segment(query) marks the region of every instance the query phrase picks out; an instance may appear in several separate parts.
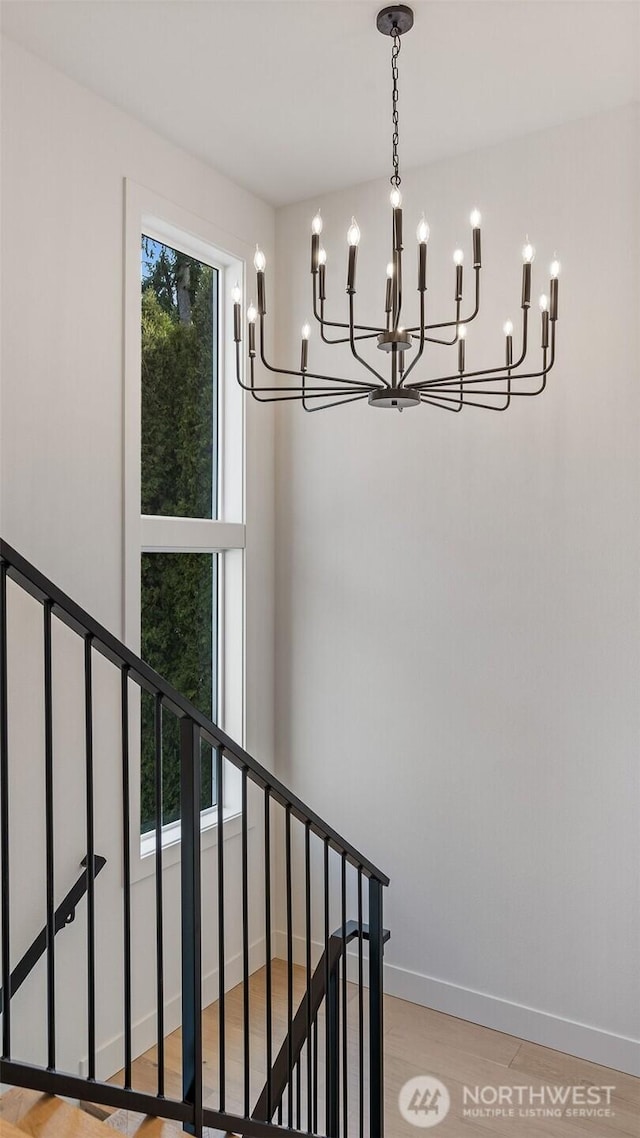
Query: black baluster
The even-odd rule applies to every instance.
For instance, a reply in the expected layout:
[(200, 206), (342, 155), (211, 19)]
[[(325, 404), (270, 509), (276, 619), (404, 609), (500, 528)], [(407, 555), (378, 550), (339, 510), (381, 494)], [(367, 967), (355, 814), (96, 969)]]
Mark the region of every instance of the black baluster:
[(378, 1138), (384, 1138), (383, 1027), (383, 913), (382, 884), (373, 878), (369, 878), (369, 1049), (370, 1053), (369, 1070), (370, 1113), (369, 1122), (370, 1133)]
[(202, 993), (201, 935), (201, 858), (200, 835), (201, 781), (201, 745), (199, 728), (188, 717), (180, 720), (181, 818), (181, 914), (182, 936), (181, 942), (182, 964), (182, 1062), (183, 1100), (193, 1106), (193, 1122), (185, 1124), (185, 1130), (198, 1136), (202, 1135), (203, 1115)]
[(272, 1066), (272, 975), (271, 952), (271, 860), (270, 837), (270, 791), (267, 786), (265, 794), (264, 833), (265, 884), (265, 1001), (266, 1005), (265, 1013), (267, 1088), (267, 1117), (270, 1122), (273, 1115), (271, 1074)]
[(313, 1104), (312, 1133), (317, 1135), (318, 1129), (318, 1026), (317, 1017), (315, 1017), (313, 1022), (312, 1033), (313, 1073)]
[(124, 1088), (130, 1088), (132, 1079), (132, 1000), (131, 977), (131, 860), (130, 837), (130, 771), (129, 738), (129, 668), (125, 665), (121, 672), (121, 723), (122, 745), (122, 795), (123, 845), (123, 915), (124, 1001)]
[(45, 738), (45, 839), (46, 861), (46, 935), (47, 957), (47, 1064), (52, 1071), (55, 1067), (55, 895), (54, 886), (54, 785), (53, 762), (53, 701), (52, 678), (52, 602), (47, 599), (43, 606), (44, 626), (44, 716)]
[(331, 1097), (333, 1089), (330, 1076), (331, 1066), (330, 1020), (329, 1007), (330, 975), (329, 924), (330, 919), (329, 904), (329, 845), (326, 838), (324, 844), (324, 968), (325, 990), (325, 1127), (327, 1135), (332, 1138), (332, 1133), (329, 1128), (332, 1111)]
[(311, 1036), (312, 1032), (311, 1005), (311, 878), (310, 855), (310, 823), (306, 821), (305, 828), (305, 920), (306, 948), (306, 1032), (307, 1048), (306, 1052), (307, 1064), (307, 1129), (310, 1133), (312, 1129), (312, 1051)]
[(217, 872), (218, 894), (218, 980), (219, 1052), (219, 1111), (224, 1112), (226, 1099), (225, 1090), (226, 1086), (225, 1069), (225, 971), (224, 898), (224, 843), (223, 820), (223, 757), (222, 748), (218, 747), (216, 755), (217, 832)]
[(300, 1131), (301, 1125), (301, 1063), (300, 1056), (296, 1062), (295, 1072), (296, 1076), (296, 1128)]
[(156, 692), (154, 707), (155, 763), (155, 889), (156, 915), (156, 973), (157, 1027), (157, 1092), (160, 1097), (164, 1096), (164, 973), (163, 866), (162, 828), (163, 824), (163, 750), (162, 727), (162, 695)]
[(242, 937), (243, 969), (243, 1031), (244, 1053), (244, 1116), (248, 1119), (250, 1111), (250, 1005), (249, 982), (249, 916), (248, 893), (248, 809), (247, 786), (247, 767), (242, 769)]
[(344, 853), (341, 858), (341, 894), (342, 948), (341, 952), (342, 958), (342, 1070), (343, 1114), (343, 1137), (347, 1138), (348, 1132), (348, 1032), (347, 1009), (347, 959), (346, 916), (347, 909), (346, 898), (346, 858)]
[(7, 565), (3, 560), (0, 564), (0, 850), (2, 865), (1, 914), (2, 938), (2, 1051), (4, 1059), (9, 1059), (11, 1052), (11, 1013), (10, 927), (9, 823), (8, 721), (7, 710)]
[(358, 867), (358, 1044), (359, 1066), (359, 1138), (364, 1138), (364, 978), (363, 955), (363, 879), (362, 867)]
[(93, 751), (92, 686), (92, 634), (86, 634), (84, 640), (85, 696), (85, 785), (87, 898), (87, 1029), (88, 1051), (88, 1079), (95, 1079), (95, 1041), (96, 1037), (95, 1018), (95, 891), (94, 868), (94, 784)]
[(285, 851), (286, 895), (287, 949), (287, 1022), (288, 1026), (287, 1043), (287, 1065), (288, 1079), (287, 1088), (288, 1118), (289, 1126), (292, 1126), (293, 1108), (293, 1078), (292, 1045), (293, 995), (293, 940), (292, 917), (292, 875), (291, 852), (291, 807), (286, 805)]

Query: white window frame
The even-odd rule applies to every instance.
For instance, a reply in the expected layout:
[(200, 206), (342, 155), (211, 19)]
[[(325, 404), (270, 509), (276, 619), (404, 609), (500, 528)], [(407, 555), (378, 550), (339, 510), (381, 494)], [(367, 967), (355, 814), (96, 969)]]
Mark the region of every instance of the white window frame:
[[(140, 560), (142, 552), (218, 552), (218, 609), (217, 724), (243, 746), (245, 735), (245, 422), (243, 393), (236, 381), (231, 290), (237, 282), (244, 291), (245, 267), (252, 249), (209, 222), (125, 178), (125, 280), (124, 297), (125, 346), (124, 365), (124, 509), (123, 640), (138, 655), (141, 647), (141, 601)], [(219, 448), (217, 520), (141, 515), (141, 372), (140, 249), (142, 233), (218, 269), (219, 336), (218, 347), (218, 434)], [(131, 785), (132, 881), (153, 874), (155, 866), (155, 832), (140, 836), (140, 700), (131, 700)], [(222, 792), (225, 840), (240, 830), (240, 774), (227, 762)], [(180, 858), (180, 822), (163, 826), (163, 865), (175, 864)], [(217, 840), (217, 806), (201, 812), (202, 845), (205, 849)]]

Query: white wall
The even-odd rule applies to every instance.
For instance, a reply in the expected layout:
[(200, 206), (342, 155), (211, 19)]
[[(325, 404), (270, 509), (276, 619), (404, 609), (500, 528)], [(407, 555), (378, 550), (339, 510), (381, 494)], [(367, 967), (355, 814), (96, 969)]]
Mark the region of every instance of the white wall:
[[(258, 242), (273, 254), (273, 209), (8, 41), (2, 43), (2, 453), (1, 534), (117, 635), (122, 635), (123, 493), (123, 237), (124, 178), (130, 178), (245, 243)], [(43, 821), (40, 663), (41, 613), (12, 588), (11, 758), (12, 770), (13, 962), (43, 924)], [(247, 408), (247, 520), (246, 590), (247, 746), (264, 764), (273, 763), (273, 421), (268, 408)], [(121, 1064), (121, 856), (117, 677), (96, 661), (96, 848), (109, 862), (97, 884), (99, 1005), (98, 1016), (99, 1074), (109, 1074)], [(56, 895), (59, 899), (75, 880), (83, 850), (83, 750), (81, 649), (64, 629), (56, 628), (57, 671), (55, 744), (57, 832)], [(84, 904), (76, 923), (57, 938), (59, 992), (65, 1008), (59, 1012), (59, 1066), (74, 1071), (86, 1050), (84, 1031)], [(134, 1019), (142, 1021), (137, 1043), (151, 1042), (155, 1025), (147, 1017), (154, 1006), (153, 877), (134, 886), (134, 922), (137, 950), (134, 979)], [(44, 1057), (43, 964), (13, 1003), (15, 1056), (40, 1060)], [(167, 1000), (179, 991), (177, 891), (180, 870), (175, 865), (165, 872)], [(204, 965), (209, 1000), (215, 995), (215, 938), (207, 935)], [(239, 837), (229, 840), (229, 880), (239, 866)], [(232, 918), (228, 924), (230, 956), (237, 947)], [(213, 850), (205, 858), (204, 874), (214, 874)], [(166, 1026), (175, 1026), (176, 1005), (170, 1006)]]
[[(405, 290), (413, 305), (413, 232), (423, 208), (431, 225), (429, 298), (434, 319), (451, 317), (453, 248), (470, 240), (468, 214), (475, 204), (483, 211), (484, 280), (481, 326), (469, 331), (467, 359), (472, 366), (502, 359), (502, 321), (519, 316), (521, 249), (526, 229), (538, 247), (534, 288), (541, 292), (555, 246), (562, 261), (558, 362), (542, 398), (518, 401), (505, 416), (471, 409), (458, 416), (426, 407), (399, 415), (370, 409), (365, 403), (312, 415), (285, 403), (277, 416), (277, 504), (276, 713), (279, 774), (391, 875), (385, 918), (394, 935), (387, 951), (387, 988), (392, 993), (616, 1066), (637, 1069), (639, 978), (638, 782), (640, 625), (638, 607), (639, 233), (638, 107), (629, 107), (406, 174), (403, 183), (408, 251)], [(362, 230), (358, 271), (358, 310), (364, 322), (379, 320), (390, 237), (388, 183), (376, 182), (281, 210), (277, 216), (279, 357), (297, 360), (300, 324), (309, 317), (308, 226), (318, 204), (324, 214), (330, 315), (345, 320), (345, 231), (354, 212)], [(339, 350), (320, 347), (314, 331), (310, 361), (328, 371)], [(359, 378), (358, 366), (343, 355), (344, 375)]]

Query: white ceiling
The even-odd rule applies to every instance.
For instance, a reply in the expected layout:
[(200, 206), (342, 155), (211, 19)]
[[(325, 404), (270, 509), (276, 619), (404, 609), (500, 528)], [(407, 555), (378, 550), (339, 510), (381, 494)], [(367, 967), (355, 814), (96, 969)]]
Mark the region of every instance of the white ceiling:
[[(3, 0), (2, 23), (5, 34), (276, 206), (390, 173), (390, 41), (375, 31), (375, 15), (382, 2), (331, 0), (65, 0)], [(401, 57), (401, 158), (405, 169), (622, 104), (640, 98), (640, 3), (629, 0), (414, 0), (415, 26), (403, 42)]]

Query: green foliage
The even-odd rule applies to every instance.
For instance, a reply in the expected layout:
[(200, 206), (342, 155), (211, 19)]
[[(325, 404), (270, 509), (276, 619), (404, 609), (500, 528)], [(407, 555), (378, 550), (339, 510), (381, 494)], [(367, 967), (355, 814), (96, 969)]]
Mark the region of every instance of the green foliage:
[[(212, 517), (216, 389), (214, 332), (216, 272), (190, 258), (143, 238), (143, 264), (146, 257), (146, 271), (142, 283), (142, 476), (141, 513), (197, 517)], [(174, 553), (142, 555), (142, 654), (144, 659), (209, 717), (214, 712), (213, 633), (216, 560), (211, 554)], [(153, 698), (143, 694), (141, 752), (141, 820), (143, 832), (155, 827), (155, 735)], [(163, 823), (180, 817), (179, 725), (170, 712), (163, 713)], [(214, 803), (210, 752), (203, 755), (203, 808)]]

